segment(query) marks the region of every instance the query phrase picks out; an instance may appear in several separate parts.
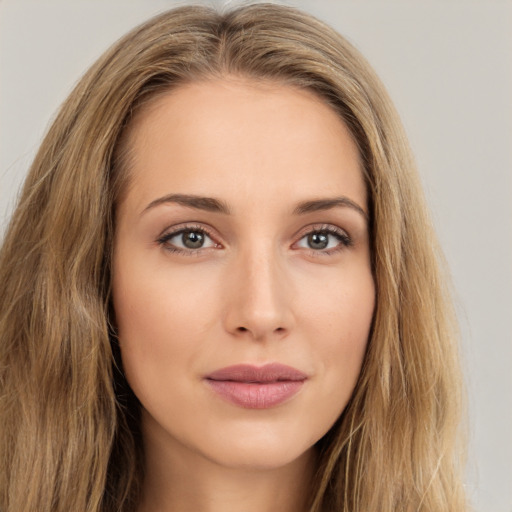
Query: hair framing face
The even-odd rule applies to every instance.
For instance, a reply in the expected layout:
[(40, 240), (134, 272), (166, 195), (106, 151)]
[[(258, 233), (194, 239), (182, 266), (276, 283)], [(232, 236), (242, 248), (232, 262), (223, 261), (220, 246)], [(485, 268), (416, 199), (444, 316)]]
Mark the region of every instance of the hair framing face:
[(464, 511), (457, 430), (460, 407), (460, 379), (451, 309), (440, 267), (440, 258), (412, 160), (399, 119), (384, 89), (362, 56), (342, 37), (327, 25), (291, 7), (258, 3), (223, 12), (200, 6), (183, 7), (161, 14), (130, 32), (101, 57), (71, 93), (47, 134), (34, 161), (0, 253), (0, 380), (3, 389), (0, 410), (0, 508), (5, 511), (134, 510), (141, 479), (136, 424), (136, 407), (114, 362), (110, 303), (110, 263), (115, 222), (115, 205), (130, 184), (130, 150), (124, 143), (132, 118), (154, 98), (181, 84), (230, 74), (308, 89), (328, 103), (343, 118), (359, 148), (369, 196), (373, 270), (377, 289), (377, 305), (363, 370), (351, 401), (331, 431), (318, 444), (320, 460), (312, 511)]

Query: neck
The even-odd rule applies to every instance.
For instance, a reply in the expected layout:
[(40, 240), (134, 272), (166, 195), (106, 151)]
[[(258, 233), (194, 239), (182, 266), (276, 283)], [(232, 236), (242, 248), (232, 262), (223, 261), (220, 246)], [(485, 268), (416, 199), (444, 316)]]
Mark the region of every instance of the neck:
[(142, 500), (138, 512), (235, 512), (307, 512), (308, 503), (315, 464), (315, 456), (313, 448), (285, 466), (267, 468), (241, 467), (227, 467), (168, 439), (163, 443), (157, 439), (145, 437), (145, 476), (142, 493)]

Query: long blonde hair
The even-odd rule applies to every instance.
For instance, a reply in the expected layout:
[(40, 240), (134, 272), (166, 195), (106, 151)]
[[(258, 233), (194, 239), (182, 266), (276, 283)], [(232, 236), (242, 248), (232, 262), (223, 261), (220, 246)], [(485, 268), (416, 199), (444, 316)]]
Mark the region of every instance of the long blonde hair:
[(273, 80), (310, 90), (331, 104), (349, 128), (360, 149), (370, 201), (373, 270), (377, 289), (377, 304), (364, 365), (352, 399), (330, 432), (318, 442), (319, 463), (310, 506), (314, 512), (458, 512), (466, 509), (461, 480), (463, 446), (459, 442), (460, 391), (456, 331), (437, 246), (402, 126), (384, 89), (362, 56), (344, 39), (325, 24), (291, 7), (258, 3), (223, 12), (200, 6), (182, 7), (157, 16), (126, 35), (99, 59), (68, 97), (45, 138), (31, 168), (0, 252), (0, 510), (4, 512), (106, 512), (135, 510), (142, 478), (137, 406), (119, 368), (116, 343), (110, 324), (110, 267), (116, 203), (126, 184), (126, 156), (121, 138), (135, 112), (156, 95), (186, 82), (233, 74), (261, 80)]

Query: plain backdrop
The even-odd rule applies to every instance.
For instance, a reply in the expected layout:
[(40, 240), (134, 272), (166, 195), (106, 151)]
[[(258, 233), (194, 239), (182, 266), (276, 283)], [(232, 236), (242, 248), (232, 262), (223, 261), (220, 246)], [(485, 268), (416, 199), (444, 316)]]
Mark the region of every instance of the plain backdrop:
[[(505, 0), (422, 0), (296, 0), (284, 2), (304, 9), (333, 25), (363, 52), (381, 76), (397, 106), (410, 137), (431, 209), (455, 282), (457, 307), (461, 325), (470, 408), (471, 442), (467, 481), (468, 493), (478, 512), (512, 512), (512, 150), (512, 2)], [(5, 228), (18, 191), (36, 149), (54, 113), (82, 73), (112, 43), (127, 30), (157, 12), (184, 3), (160, 0), (66, 0), (54, 1), (0, 0), (0, 233)]]

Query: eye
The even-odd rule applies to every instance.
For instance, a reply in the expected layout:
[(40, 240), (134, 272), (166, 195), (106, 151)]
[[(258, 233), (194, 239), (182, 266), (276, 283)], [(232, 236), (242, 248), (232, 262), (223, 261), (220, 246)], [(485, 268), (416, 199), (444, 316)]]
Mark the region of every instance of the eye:
[(319, 229), (312, 230), (305, 235), (297, 242), (296, 247), (308, 249), (317, 252), (332, 253), (350, 246), (352, 242), (349, 236), (342, 230), (330, 226)]
[(203, 228), (195, 227), (186, 227), (172, 232), (168, 232), (158, 239), (158, 243), (165, 247), (165, 249), (174, 252), (186, 253), (197, 252), (202, 249), (217, 247), (219, 246), (208, 234)]

